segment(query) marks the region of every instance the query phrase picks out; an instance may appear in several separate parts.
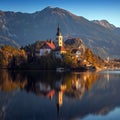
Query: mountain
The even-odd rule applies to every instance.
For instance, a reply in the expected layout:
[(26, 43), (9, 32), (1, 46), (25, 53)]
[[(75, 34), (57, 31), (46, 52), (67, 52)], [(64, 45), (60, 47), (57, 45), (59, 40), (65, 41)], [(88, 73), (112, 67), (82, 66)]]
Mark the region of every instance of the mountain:
[(0, 11), (0, 46), (5, 45), (10, 45), (19, 47), (20, 46), (17, 42), (17, 38), (16, 40), (11, 39), (16, 37), (13, 35), (15, 34), (10, 33), (9, 28), (9, 27), (6, 20), (6, 16), (4, 12)]
[[(59, 22), (61, 30), (63, 37), (64, 35), (64, 40), (68, 39), (69, 37), (73, 37), (73, 38), (77, 37), (82, 39), (87, 47), (91, 48), (93, 52), (94, 52), (102, 57), (107, 57), (108, 55), (112, 57), (120, 57), (119, 50), (120, 52), (120, 28), (118, 28), (108, 22), (104, 20), (100, 21), (90, 21), (85, 18), (84, 17), (75, 15), (66, 10), (60, 8), (54, 7), (56, 8), (48, 7), (44, 9), (31, 14), (18, 12), (9, 12), (11, 11), (6, 12), (0, 11), (0, 36), (2, 36), (2, 38), (7, 38), (14, 46), (19, 45), (23, 46), (27, 44), (30, 44), (38, 40), (55, 39), (56, 36), (57, 26)], [(0, 42), (1, 44), (5, 44), (6, 43), (2, 41), (4, 40), (0, 38)]]

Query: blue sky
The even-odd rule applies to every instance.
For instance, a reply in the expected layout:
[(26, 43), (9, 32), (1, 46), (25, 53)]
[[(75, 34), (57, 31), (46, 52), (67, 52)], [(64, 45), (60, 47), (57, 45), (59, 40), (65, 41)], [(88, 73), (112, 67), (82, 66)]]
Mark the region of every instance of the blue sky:
[(17, 11), (23, 12), (32, 13), (36, 11), (39, 11), (43, 9), (48, 6), (57, 7), (59, 7), (67, 10), (79, 16), (82, 16), (88, 19), (89, 20), (98, 20), (105, 19), (109, 21), (111, 23), (117, 26), (118, 27), (120, 27), (120, 0), (0, 0), (0, 10), (7, 11), (12, 11), (19, 12)]

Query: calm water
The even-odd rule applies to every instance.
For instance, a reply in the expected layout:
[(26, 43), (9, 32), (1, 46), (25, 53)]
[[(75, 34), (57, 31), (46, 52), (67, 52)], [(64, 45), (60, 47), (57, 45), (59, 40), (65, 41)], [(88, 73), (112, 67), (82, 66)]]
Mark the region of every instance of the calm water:
[(51, 72), (29, 71), (9, 71), (0, 70), (0, 120), (74, 120), (112, 120), (120, 120), (120, 71), (106, 71), (95, 73), (97, 72), (92, 72), (70, 73), (61, 73)]

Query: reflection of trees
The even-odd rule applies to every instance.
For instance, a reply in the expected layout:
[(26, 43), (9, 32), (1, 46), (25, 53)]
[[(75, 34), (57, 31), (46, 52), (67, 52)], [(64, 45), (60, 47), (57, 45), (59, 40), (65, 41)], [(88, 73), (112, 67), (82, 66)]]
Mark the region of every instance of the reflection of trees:
[(25, 80), (21, 79), (20, 75), (18, 75), (13, 79), (11, 75), (6, 71), (5, 70), (3, 71), (4, 70), (0, 71), (0, 76), (1, 74), (0, 81), (0, 89), (6, 92), (7, 92), (21, 88), (22, 90), (24, 88), (27, 82), (27, 81), (28, 80), (24, 79)]
[(87, 90), (90, 90), (94, 82), (100, 78), (100, 75), (99, 77), (97, 73), (93, 73), (87, 72), (88, 73), (84, 74), (85, 86)]
[[(0, 70), (0, 89), (1, 91), (0, 91), (1, 93), (0, 96), (0, 119), (3, 120), (5, 119), (6, 114), (6, 110), (9, 103), (10, 100), (11, 102), (11, 100), (16, 93), (16, 92), (18, 92), (13, 90), (23, 89), (27, 83), (27, 81), (24, 77), (24, 79), (21, 78), (19, 74), (13, 74), (16, 76), (12, 76), (8, 71), (4, 70)], [(6, 93), (9, 92), (9, 94)], [(3, 91), (5, 92), (1, 92), (2, 91)], [(2, 106), (1, 104), (2, 102)]]
[(79, 73), (69, 74), (69, 75), (64, 77), (64, 81), (67, 87), (67, 88), (66, 92), (67, 90), (67, 95), (73, 97), (77, 97), (81, 98), (83, 95), (85, 91), (86, 90), (90, 90), (90, 87), (91, 89), (93, 83), (97, 80), (98, 80), (99, 76), (98, 77), (97, 73), (87, 72), (83, 73)]

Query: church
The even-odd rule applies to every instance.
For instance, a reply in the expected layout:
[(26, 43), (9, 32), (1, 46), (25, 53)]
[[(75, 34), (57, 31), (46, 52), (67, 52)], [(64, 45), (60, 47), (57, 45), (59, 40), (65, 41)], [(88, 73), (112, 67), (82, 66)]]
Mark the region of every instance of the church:
[(36, 54), (36, 56), (44, 56), (50, 54), (53, 50), (53, 52), (57, 58), (61, 58), (61, 54), (65, 54), (66, 52), (66, 48), (65, 50), (63, 38), (60, 28), (60, 25), (58, 24), (57, 32), (56, 35), (56, 39), (53, 41), (49, 40), (51, 41), (45, 41), (43, 45), (41, 46), (39, 50)]
[(57, 58), (61, 57), (61, 54), (65, 54), (66, 52), (66, 48), (65, 50), (64, 44), (63, 37), (60, 30), (60, 25), (58, 24), (57, 32), (56, 36), (56, 40), (54, 41), (55, 43), (56, 48), (55, 48), (54, 52), (56, 57), (59, 57)]

